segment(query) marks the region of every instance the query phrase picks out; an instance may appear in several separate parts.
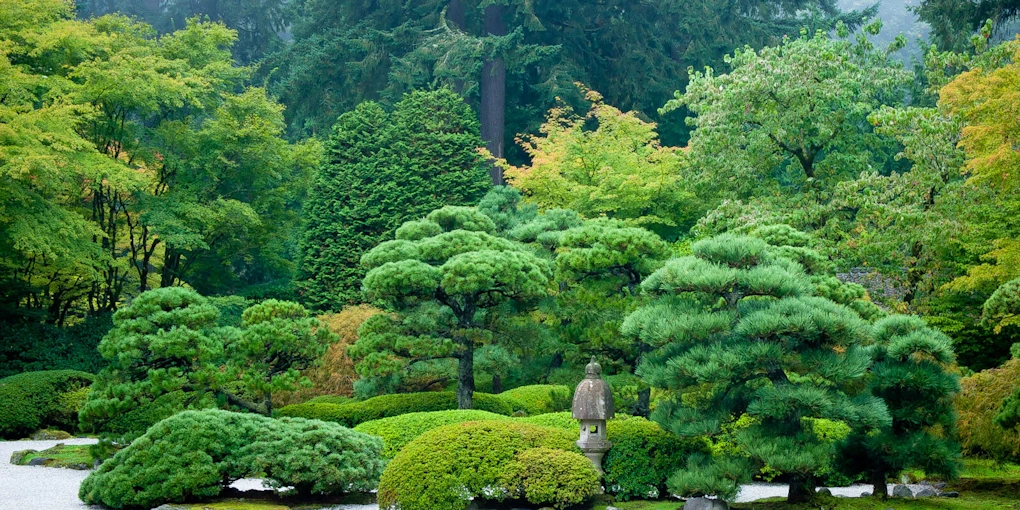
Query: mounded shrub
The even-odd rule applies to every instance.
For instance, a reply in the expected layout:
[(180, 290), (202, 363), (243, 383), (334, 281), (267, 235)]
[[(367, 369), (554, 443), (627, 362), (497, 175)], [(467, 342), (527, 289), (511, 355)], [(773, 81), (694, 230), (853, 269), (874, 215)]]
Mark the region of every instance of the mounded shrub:
[(354, 430), (379, 437), (383, 440), (384, 446), (382, 452), (383, 458), (392, 458), (406, 445), (428, 431), (446, 425), (475, 421), (490, 420), (510, 420), (507, 416), (479, 410), (452, 410), (448, 411), (421, 412), (413, 413), (360, 423)]
[(528, 502), (538, 505), (550, 505), (557, 509), (579, 504), (598, 493), (600, 486), (600, 476), (589, 459), (578, 453), (547, 448), (532, 448), (518, 454), (513, 465), (508, 469), (509, 477), (505, 483), (506, 487), (520, 487), (523, 496)]
[(0, 438), (17, 439), (22, 438), (41, 428), (55, 428), (72, 432), (78, 430), (78, 413), (83, 402), (82, 397), (94, 380), (92, 374), (71, 370), (50, 371), (28, 372), (0, 379)]
[(655, 497), (667, 493), (666, 482), (678, 466), (686, 465), (687, 459), (692, 453), (707, 450), (703, 441), (682, 439), (664, 430), (656, 423), (640, 417), (628, 417), (622, 416), (607, 422), (608, 439), (614, 444), (603, 460), (606, 487), (620, 499)]
[[(453, 510), (466, 508), (472, 497), (502, 501), (526, 497), (521, 480), (530, 479), (534, 504), (561, 505), (587, 491), (579, 487), (585, 479), (576, 480), (573, 473), (557, 473), (546, 464), (535, 467), (533, 471), (523, 471), (522, 454), (536, 447), (577, 453), (575, 434), (565, 430), (523, 423), (513, 420), (462, 423), (444, 426), (427, 432), (408, 444), (390, 461), (380, 480), (378, 499), (380, 508), (389, 509), (398, 507), (402, 510)], [(556, 479), (541, 481), (534, 479), (539, 474)], [(570, 462), (557, 459), (555, 464)]]
[(258, 415), (211, 409), (199, 411), (185, 411), (155, 424), (144, 434), (104, 463), (84, 480), (78, 495), (87, 504), (102, 504), (114, 508), (139, 507), (150, 508), (166, 503), (181, 502), (190, 498), (214, 497), (235, 480), (246, 477), (263, 478), (269, 487), (293, 486), (300, 495), (335, 494), (372, 490), (384, 465), (379, 453), (382, 446), (379, 439), (347, 429), (336, 424), (294, 418), (274, 419)]
[[(362, 401), (343, 404), (315, 403), (298, 404), (281, 408), (278, 414), (282, 416), (298, 417), (336, 422), (348, 427), (353, 427), (364, 422), (416, 412), (452, 410), (458, 409), (456, 395), (452, 392), (424, 392), (420, 393), (391, 394), (383, 395)], [(472, 408), (508, 416), (514, 412), (513, 406), (500, 396), (475, 392)]]
[(998, 460), (1020, 460), (1020, 433), (1017, 428), (1005, 429), (994, 422), (995, 415), (1000, 411), (1004, 399), (1020, 386), (1020, 359), (1011, 359), (1000, 367), (982, 371), (960, 380), (961, 390), (955, 401), (958, 414), (957, 424), (962, 447), (965, 453), (973, 455), (986, 455)]
[[(656, 423), (640, 417), (619, 415), (607, 423), (608, 439), (614, 444), (603, 460), (607, 490), (622, 499), (653, 497), (667, 493), (666, 482), (677, 466), (686, 465), (688, 456), (696, 452), (707, 452), (707, 444), (697, 440), (685, 440), (665, 431)], [(570, 412), (562, 412), (517, 419), (523, 422), (536, 425), (554, 427), (575, 432), (579, 429), (579, 422), (571, 417)]]
[(523, 410), (529, 415), (535, 415), (565, 411), (570, 409), (572, 393), (570, 387), (561, 385), (528, 385), (505, 391), (498, 396), (511, 400), (511, 404), (517, 404), (515, 410)]

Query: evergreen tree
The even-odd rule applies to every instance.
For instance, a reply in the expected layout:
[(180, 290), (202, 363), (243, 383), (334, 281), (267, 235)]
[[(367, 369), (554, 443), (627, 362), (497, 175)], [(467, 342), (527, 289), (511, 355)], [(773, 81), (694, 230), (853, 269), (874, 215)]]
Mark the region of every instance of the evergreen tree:
[(471, 409), (474, 389), (475, 348), (493, 342), (493, 327), (502, 305), (511, 304), (522, 310), (547, 295), (552, 281), (552, 266), (523, 245), (495, 235), (495, 222), (475, 208), (448, 206), (431, 212), (425, 219), (407, 222), (397, 230), (395, 240), (383, 242), (362, 257), (362, 263), (369, 270), (363, 282), (368, 299), (384, 304), (394, 314), (379, 314), (367, 320), (359, 330), (359, 340), (349, 348), (349, 355), (358, 361), (357, 370), (364, 377), (398, 376), (413, 364), (451, 357), (457, 360), (457, 395), (459, 408)]
[(300, 279), (303, 283), (303, 301), (318, 309), (338, 309), (360, 297), (359, 288), (366, 271), (358, 264), (363, 254), (390, 236), (405, 221), (419, 218), (442, 205), (466, 205), (475, 203), (490, 187), (483, 160), (477, 149), (483, 145), (479, 136), (478, 123), (468, 106), (449, 89), (409, 93), (389, 114), (377, 103), (364, 103), (338, 120), (329, 142), (327, 155), (306, 205), (307, 219)]
[(692, 255), (672, 260), (641, 283), (653, 300), (630, 315), (623, 324), (622, 333), (650, 345), (655, 350), (646, 356), (637, 372), (652, 386), (669, 390), (675, 397), (659, 404), (651, 416), (665, 428), (681, 436), (716, 435), (724, 429), (733, 430), (736, 452), (721, 452), (710, 458), (694, 459), (670, 478), (669, 489), (678, 495), (715, 494), (728, 499), (765, 464), (790, 477), (790, 501), (808, 499), (814, 492), (814, 473), (830, 464), (834, 446), (816, 435), (811, 426), (819, 420), (842, 421), (855, 430), (870, 431), (889, 425), (889, 414), (880, 399), (869, 395), (855, 396), (871, 362), (866, 347), (870, 326), (853, 310), (823, 297), (813, 296), (814, 286), (801, 265), (785, 257), (759, 238), (724, 235), (695, 243)]
[(915, 316), (893, 315), (878, 321), (874, 327), (874, 345), (870, 347), (875, 363), (871, 370), (870, 392), (885, 402), (892, 419), (891, 425), (876, 433), (856, 432), (840, 448), (839, 459), (852, 474), (867, 473), (874, 488), (873, 495), (884, 497), (888, 495), (887, 481), (907, 469), (918, 469), (929, 475), (939, 475), (951, 478), (956, 475), (959, 446), (955, 439), (955, 414), (953, 399), (959, 388), (958, 376), (953, 369), (955, 362), (951, 341), (946, 335), (930, 327), (921, 319)]

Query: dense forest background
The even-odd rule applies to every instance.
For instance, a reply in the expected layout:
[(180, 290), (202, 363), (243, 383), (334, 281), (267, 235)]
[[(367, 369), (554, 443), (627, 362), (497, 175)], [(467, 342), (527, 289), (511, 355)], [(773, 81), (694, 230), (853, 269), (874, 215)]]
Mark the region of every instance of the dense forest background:
[[(815, 243), (843, 280), (864, 284), (876, 304), (919, 314), (954, 337), (962, 363), (978, 371), (1002, 363), (1020, 334), (1016, 326), (982, 319), (984, 302), (1018, 272), (1016, 203), (961, 171), (974, 158), (956, 146), (967, 110), (943, 86), (984, 57), (998, 66), (1010, 59), (989, 49), (1014, 37), (1020, 3), (1008, 0), (873, 2), (862, 0), (563, 1), (558, 2), (456, 0), (337, 2), (328, 0), (57, 0), (22, 1), (0, 26), (4, 153), (0, 154), (0, 372), (69, 366), (94, 370), (96, 342), (110, 327), (110, 314), (147, 289), (188, 285), (236, 314), (249, 302), (275, 298), (299, 301), (322, 312), (362, 303), (360, 255), (386, 239), (404, 222), (444, 205), (476, 205), (492, 185), (511, 183), (542, 213), (563, 206), (585, 218), (609, 217), (651, 230), (670, 246), (671, 254), (685, 254), (693, 240), (758, 224), (785, 223), (816, 236)], [(833, 79), (820, 88), (790, 82), (789, 99), (798, 107), (757, 90), (761, 115), (743, 119), (752, 134), (736, 144), (713, 135), (725, 132), (726, 112), (737, 100), (711, 96), (711, 87), (732, 85), (724, 76), (760, 79), (750, 63), (792, 38), (846, 55), (849, 66), (820, 72)], [(580, 147), (588, 152), (637, 146), (638, 160), (625, 159), (636, 176), (659, 172), (677, 190), (668, 196), (640, 192), (609, 197), (599, 183), (586, 183), (587, 200), (542, 191), (559, 188), (540, 173), (546, 164)], [(571, 308), (543, 309), (540, 320), (504, 324), (507, 337), (562, 322), (548, 317)], [(550, 332), (558, 341), (587, 335), (582, 324)], [(561, 364), (567, 350), (553, 345), (542, 353), (548, 363)], [(793, 135), (805, 150), (764, 149)], [(460, 98), (421, 98), (412, 93), (442, 90)], [(385, 177), (364, 173), (387, 167)]]

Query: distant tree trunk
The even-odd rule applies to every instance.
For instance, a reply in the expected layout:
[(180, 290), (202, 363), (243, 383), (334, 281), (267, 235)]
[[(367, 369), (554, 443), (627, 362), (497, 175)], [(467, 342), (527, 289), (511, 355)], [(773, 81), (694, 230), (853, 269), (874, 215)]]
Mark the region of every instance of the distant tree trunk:
[[(481, 137), (486, 143), (486, 147), (493, 156), (501, 159), (504, 155), (505, 116), (506, 102), (506, 66), (503, 58), (495, 58), (484, 62), (480, 84), (481, 98), (480, 114), (481, 128)], [(503, 18), (504, 6), (494, 4), (486, 7), (484, 13), (486, 34), (494, 36), (505, 36), (509, 31)], [(504, 185), (504, 180), (501, 168), (493, 164), (490, 168), (490, 175), (495, 185)]]
[(498, 375), (493, 375), (492, 380), (492, 393), (497, 394), (502, 393), (502, 386), (501, 377)]
[(639, 390), (637, 401), (633, 410), (633, 415), (636, 416), (648, 418), (650, 414), (650, 387)]
[(458, 370), (458, 376), (457, 397), (459, 409), (472, 409), (473, 404), (474, 380), (474, 369), (473, 365), (474, 349), (469, 340), (462, 346), (464, 347), (459, 357)]
[(886, 472), (877, 466), (872, 472), (871, 476), (871, 480), (873, 487), (873, 495), (876, 497), (880, 497), (884, 499), (888, 497), (888, 490)]
[(450, 0), (447, 10), (447, 17), (458, 29), (465, 30), (466, 24), (466, 15), (462, 0)]

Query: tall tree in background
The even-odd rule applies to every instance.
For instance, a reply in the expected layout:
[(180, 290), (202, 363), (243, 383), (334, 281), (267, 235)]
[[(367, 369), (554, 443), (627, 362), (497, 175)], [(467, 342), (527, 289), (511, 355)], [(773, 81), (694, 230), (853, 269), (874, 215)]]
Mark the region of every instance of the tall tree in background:
[(967, 1), (951, 0), (923, 0), (915, 10), (920, 19), (932, 27), (935, 41), (941, 49), (961, 51), (969, 49), (971, 37), (987, 20), (991, 20), (997, 26), (1011, 26), (1020, 14), (1020, 0), (971, 0)]
[[(233, 65), (230, 49), (236, 34), (221, 24), (192, 21), (184, 29), (157, 39), (151, 28), (121, 16), (106, 16), (86, 21), (71, 19), (70, 5), (62, 2), (8, 2), (2, 4), (4, 12), (29, 24), (4, 23), (0, 31), (4, 64), (10, 76), (3, 125), (13, 133), (2, 165), (12, 208), (0, 218), (6, 228), (0, 238), (0, 260), (4, 267), (4, 304), (19, 316), (44, 311), (50, 321), (61, 323), (69, 316), (114, 311), (127, 296), (158, 286), (193, 280), (206, 291), (237, 291), (246, 286), (290, 278), (295, 243), (290, 240), (308, 171), (318, 159), (316, 142), (293, 146), (282, 139), (282, 110), (259, 89), (242, 86), (249, 70)], [(41, 142), (49, 139), (62, 141), (57, 146)]]
[(417, 91), (409, 94), (389, 113), (378, 103), (366, 102), (339, 118), (329, 142), (326, 160), (319, 173), (306, 206), (308, 220), (302, 247), (301, 279), (304, 301), (319, 309), (336, 310), (360, 299), (360, 287), (366, 271), (360, 265), (361, 255), (388, 238), (405, 221), (416, 219), (443, 205), (468, 205), (476, 203), (491, 186), (484, 161), (478, 150), (484, 145), (479, 135), (479, 124), (470, 107), (457, 95), (447, 88), (431, 92)]

